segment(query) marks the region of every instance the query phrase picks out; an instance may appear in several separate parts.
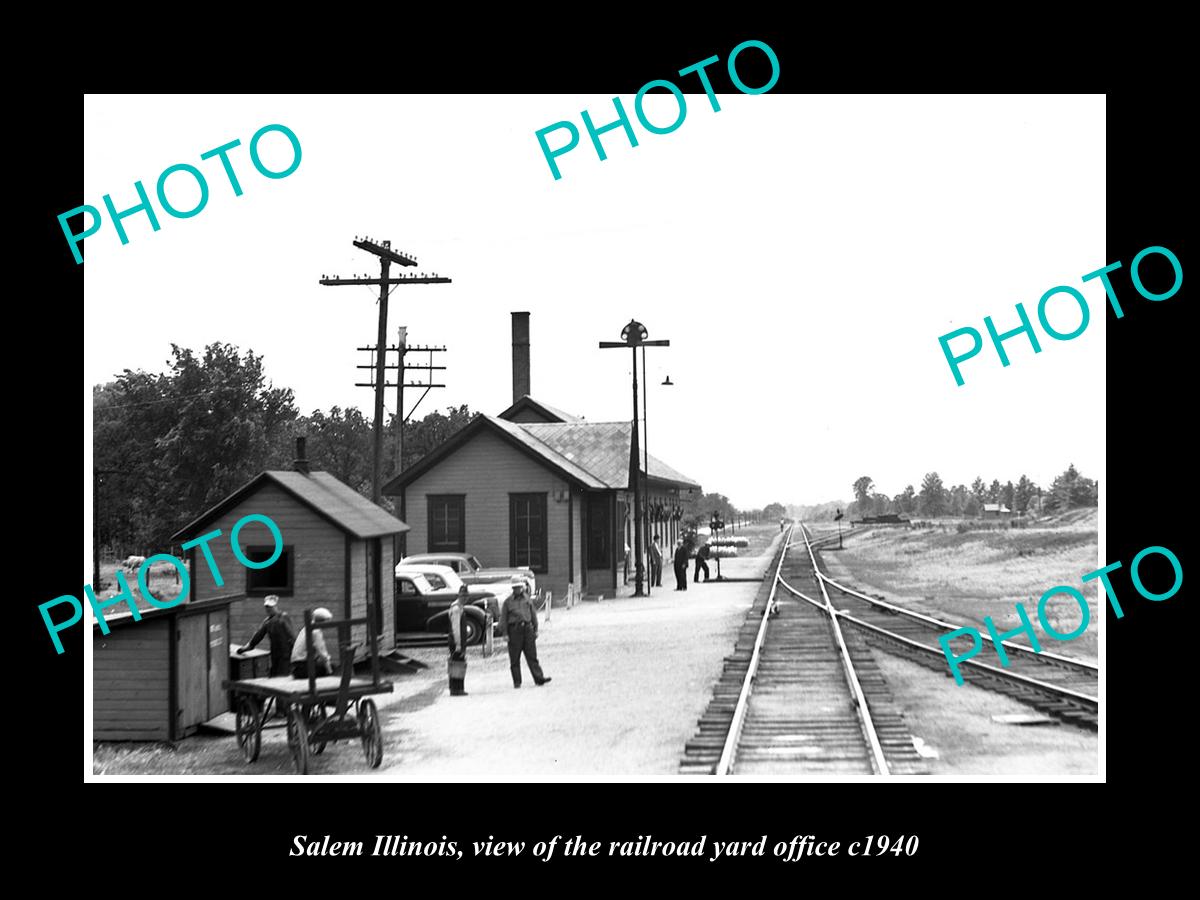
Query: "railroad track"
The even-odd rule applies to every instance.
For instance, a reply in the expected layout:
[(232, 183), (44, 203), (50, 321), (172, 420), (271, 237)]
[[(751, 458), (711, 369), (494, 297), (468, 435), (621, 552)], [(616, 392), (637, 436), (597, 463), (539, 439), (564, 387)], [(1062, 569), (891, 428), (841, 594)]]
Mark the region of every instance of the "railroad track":
[(803, 551), (792, 552), (795, 527), (786, 532), (771, 570), (744, 623), (694, 738), (686, 744), (680, 772), (701, 774), (842, 775), (922, 774), (928, 771), (865, 641), (858, 634), (845, 634), (831, 608), (794, 595), (784, 587), (808, 578), (814, 591), (821, 586)]
[[(983, 653), (959, 664), (964, 681), (1018, 700), (1044, 713), (1089, 730), (1098, 728), (1098, 666), (1048, 652), (1037, 652), (1026, 646), (1009, 641), (1003, 641), (1010, 665), (1004, 668), (994, 654), (984, 657)], [(809, 548), (814, 576), (822, 588), (831, 590), (839, 620), (851, 630), (862, 634), (870, 644), (953, 677), (937, 639), (960, 626), (896, 606), (835, 581), (824, 573), (818, 545), (828, 541), (822, 538), (812, 541)], [(795, 586), (785, 583), (780, 586), (793, 595), (804, 596)], [(985, 633), (982, 638), (989, 652), (992, 642)], [(806, 542), (810, 539), (801, 525), (801, 533)]]

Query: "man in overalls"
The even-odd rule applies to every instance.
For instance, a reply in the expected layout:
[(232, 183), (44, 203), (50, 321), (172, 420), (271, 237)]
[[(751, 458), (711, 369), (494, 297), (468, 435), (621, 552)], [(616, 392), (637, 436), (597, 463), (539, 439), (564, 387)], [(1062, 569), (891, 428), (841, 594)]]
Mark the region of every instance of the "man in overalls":
[(522, 675), (520, 662), (522, 651), (536, 684), (540, 686), (551, 681), (550, 677), (544, 675), (537, 658), (536, 641), (538, 630), (536, 611), (523, 583), (513, 585), (513, 594), (503, 605), (500, 615), (500, 630), (507, 638), (511, 672), (514, 688), (521, 688)]

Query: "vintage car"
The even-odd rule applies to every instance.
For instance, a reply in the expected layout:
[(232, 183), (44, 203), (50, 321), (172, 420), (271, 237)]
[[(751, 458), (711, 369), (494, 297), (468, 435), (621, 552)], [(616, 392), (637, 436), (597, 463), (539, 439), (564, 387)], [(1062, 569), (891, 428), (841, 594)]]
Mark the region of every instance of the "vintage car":
[(536, 593), (536, 575), (529, 567), (495, 568), (484, 566), (476, 556), (466, 553), (449, 552), (420, 554), (406, 557), (401, 560), (401, 565), (416, 564), (430, 564), (447, 566), (453, 569), (467, 585), (479, 584), (512, 583), (523, 580), (531, 597)]
[[(407, 564), (402, 562), (395, 569), (396, 594), (395, 603), (395, 633), (424, 631), (444, 634), (448, 627), (448, 608), (464, 583), (452, 569), (446, 566), (426, 564)], [(484, 639), (487, 615), (491, 614), (493, 629), (498, 623), (501, 604), (511, 595), (511, 584), (505, 584), (471, 586), (465, 613), (464, 631), (466, 644), (476, 644)]]

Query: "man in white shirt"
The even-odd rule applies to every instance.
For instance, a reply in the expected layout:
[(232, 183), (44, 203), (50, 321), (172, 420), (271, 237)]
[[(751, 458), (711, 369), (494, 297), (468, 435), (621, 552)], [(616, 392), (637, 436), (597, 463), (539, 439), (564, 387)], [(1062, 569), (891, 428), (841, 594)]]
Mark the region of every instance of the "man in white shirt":
[[(312, 631), (312, 647), (315, 660), (315, 671), (317, 676), (332, 675), (331, 657), (326, 647), (322, 629), (314, 627)], [(301, 627), (292, 648), (291, 657), (292, 677), (297, 678), (308, 678), (306, 629)], [(333, 620), (332, 614), (327, 608), (318, 608), (313, 613), (313, 625)]]

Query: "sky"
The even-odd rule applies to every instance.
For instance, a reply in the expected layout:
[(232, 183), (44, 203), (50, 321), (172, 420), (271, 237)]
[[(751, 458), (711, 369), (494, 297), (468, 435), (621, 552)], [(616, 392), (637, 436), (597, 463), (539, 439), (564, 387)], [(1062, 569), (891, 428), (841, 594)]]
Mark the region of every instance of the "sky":
[[(605, 162), (593, 150), (579, 114), (588, 109), (597, 127), (616, 118), (611, 95), (429, 96), (86, 96), (84, 202), (102, 209), (106, 193), (119, 211), (137, 203), (134, 182), (141, 179), (161, 221), (156, 233), (140, 212), (124, 220), (130, 242), (123, 247), (109, 218), (85, 243), (85, 435), (91, 435), (91, 388), (127, 368), (162, 371), (173, 343), (197, 349), (218, 340), (260, 353), (272, 383), (293, 388), (300, 412), (351, 406), (372, 409), (370, 389), (353, 387), (377, 327), (377, 288), (320, 286), (321, 275), (379, 274), (375, 259), (351, 245), (366, 234), (418, 258), (416, 271), (450, 276), (452, 284), (396, 287), (390, 303), (389, 343), (404, 324), (411, 343), (444, 345), (445, 389), (432, 392), (420, 412), (462, 404), (494, 415), (512, 403), (510, 312), (531, 312), (532, 396), (594, 422), (631, 418), (629, 353), (597, 349), (634, 317), (671, 346), (648, 350), (649, 452), (743, 508), (852, 498), (851, 482), (865, 474), (890, 495), (936, 470), (947, 485), (1027, 475), (1045, 486), (1070, 463), (1104, 481), (1104, 291), (1081, 277), (1112, 261), (1105, 258), (1105, 105), (1103, 96), (848, 97), (720, 94), (716, 113), (703, 95), (687, 95), (687, 117), (672, 134), (651, 135), (633, 117), (633, 97), (622, 97), (640, 144), (632, 148), (620, 128), (603, 135)], [(211, 191), (206, 208), (189, 219), (170, 218), (153, 195), (160, 172), (179, 162), (200, 168)], [(1090, 303), (1091, 323), (1077, 340), (1053, 341), (1037, 325), (1038, 300), (1058, 284), (1076, 288)], [(286, 178), (263, 178), (249, 161), (249, 139), (263, 125), (290, 127), (303, 148), (300, 165)], [(963, 326), (978, 329), (987, 345), (963, 367), (964, 386), (956, 385), (937, 338)], [(563, 178), (554, 180), (534, 133), (562, 119), (576, 123), (582, 142), (557, 160)], [(1042, 353), (1020, 335), (1004, 343), (1012, 364), (1002, 367), (983, 327), (988, 315), (1002, 332), (1018, 326), (1018, 301), (1035, 323)], [(264, 165), (281, 171), (293, 158), (286, 138), (271, 132), (259, 144)], [(1067, 333), (1080, 322), (1074, 301), (1059, 295), (1047, 307), (1051, 325)], [(181, 210), (194, 206), (199, 190), (185, 173), (167, 180), (168, 199)], [(229, 156), (244, 193), (235, 197), (218, 161), (200, 154), (238, 138)], [(651, 95), (644, 106), (650, 121), (666, 125), (679, 113), (673, 97)]]

